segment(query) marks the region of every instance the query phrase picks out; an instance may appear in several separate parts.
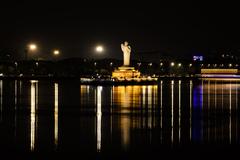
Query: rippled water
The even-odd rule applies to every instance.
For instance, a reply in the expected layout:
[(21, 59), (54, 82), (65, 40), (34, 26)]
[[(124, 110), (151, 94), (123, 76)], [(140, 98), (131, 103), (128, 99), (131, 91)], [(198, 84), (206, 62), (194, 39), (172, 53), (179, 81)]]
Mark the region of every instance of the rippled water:
[(239, 145), (239, 103), (240, 81), (210, 80), (166, 80), (160, 81), (158, 85), (97, 86), (85, 85), (80, 85), (78, 81), (69, 80), (61, 81), (38, 81), (0, 80), (0, 148), (2, 152), (33, 153), (51, 153), (58, 154), (70, 152), (80, 155), (83, 154), (106, 155), (126, 155), (130, 153), (140, 154), (141, 153), (152, 153), (161, 154), (175, 150), (186, 150), (190, 149), (197, 153), (201, 150), (212, 151), (226, 151), (230, 147)]

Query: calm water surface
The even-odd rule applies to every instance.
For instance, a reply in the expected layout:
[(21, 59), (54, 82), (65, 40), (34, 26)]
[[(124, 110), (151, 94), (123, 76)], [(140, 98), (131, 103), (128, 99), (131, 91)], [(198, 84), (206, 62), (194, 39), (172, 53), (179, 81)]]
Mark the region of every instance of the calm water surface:
[(185, 153), (190, 149), (194, 152), (198, 153), (204, 151), (208, 152), (215, 151), (222, 151), (231, 150), (238, 147), (240, 127), (239, 122), (239, 105), (240, 81), (192, 80), (166, 80), (160, 81), (158, 85), (97, 86), (85, 85), (80, 85), (78, 81), (40, 81), (0, 80), (0, 144), (1, 152), (34, 153), (66, 153), (104, 155), (126, 155), (130, 153), (157, 153), (161, 154), (175, 150)]

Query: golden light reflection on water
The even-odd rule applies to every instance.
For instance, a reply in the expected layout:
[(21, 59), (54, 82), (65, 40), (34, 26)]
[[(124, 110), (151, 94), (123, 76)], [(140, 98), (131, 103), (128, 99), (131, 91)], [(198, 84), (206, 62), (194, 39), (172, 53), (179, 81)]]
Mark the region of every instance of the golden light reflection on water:
[[(219, 112), (223, 113), (228, 116), (222, 120), (213, 119), (207, 119), (207, 124), (206, 122), (207, 128), (207, 140), (212, 140), (214, 139), (215, 141), (222, 140), (226, 140), (231, 144), (236, 142), (238, 138), (238, 132), (239, 126), (237, 125), (238, 121), (238, 112), (237, 114), (238, 106), (238, 91), (240, 88), (240, 84), (236, 82), (230, 81), (229, 82), (223, 81), (213, 81), (208, 80), (206, 81), (202, 81), (203, 95), (203, 106), (207, 106), (207, 111), (206, 109), (204, 113), (210, 116)], [(210, 127), (211, 124), (218, 125), (216, 124), (221, 124), (221, 128), (214, 127)]]
[[(240, 83), (236, 82), (206, 81), (201, 81), (196, 83), (193, 81), (174, 80), (176, 81), (160, 81), (158, 85), (130, 86), (117, 86), (111, 87), (107, 86), (81, 86), (81, 99), (81, 104), (87, 104), (88, 101), (94, 99), (94, 102), (88, 103), (95, 103), (94, 112), (96, 111), (96, 116), (94, 122), (95, 131), (93, 131), (96, 142), (95, 146), (98, 152), (102, 151), (104, 146), (105, 130), (109, 125), (110, 127), (107, 134), (114, 138), (114, 133), (119, 132), (121, 145), (127, 150), (131, 144), (135, 139), (131, 137), (141, 129), (147, 132), (148, 140), (151, 144), (157, 134), (162, 143), (166, 142), (166, 137), (168, 143), (180, 143), (184, 140), (196, 141), (200, 139), (201, 141), (206, 142), (212, 141), (217, 142), (221, 141), (231, 143), (236, 143), (238, 139), (239, 128), (238, 117), (238, 95), (240, 87)], [(36, 141), (38, 133), (38, 103), (38, 92), (38, 81), (31, 81), (30, 92), (30, 133), (28, 130), (31, 151), (36, 150)], [(58, 115), (59, 109), (59, 84), (54, 82), (54, 123), (51, 123), (52, 128), (54, 124), (54, 143), (58, 147), (60, 138), (59, 135), (59, 119)], [(13, 81), (12, 94), (14, 94), (13, 104), (15, 111), (20, 99), (17, 98), (21, 95), (20, 81)], [(3, 88), (3, 81), (0, 80), (0, 106), (1, 112), (3, 105)], [(105, 120), (105, 112), (110, 112), (110, 118)], [(225, 118), (221, 118), (217, 117), (217, 113), (224, 114)], [(119, 118), (115, 119), (116, 113), (120, 113)], [(82, 98), (83, 94), (86, 98)], [(53, 143), (53, 135), (51, 141)], [(114, 126), (116, 124), (119, 126)]]
[[(211, 128), (210, 125), (216, 125), (220, 122), (215, 119), (213, 120), (208, 118), (204, 121), (203, 116), (207, 117), (211, 116), (214, 112), (218, 112), (220, 106), (229, 106), (229, 112), (233, 112), (233, 106), (232, 108), (233, 101), (236, 101), (235, 106), (237, 106), (237, 91), (240, 87), (240, 84), (236, 83), (236, 84), (229, 83), (223, 82), (225, 83), (216, 82), (212, 83), (208, 81), (202, 81), (198, 86), (194, 85), (193, 81), (191, 79), (188, 83), (188, 90), (189, 95), (187, 96), (185, 92), (182, 87), (183, 84), (181, 80), (180, 80), (175, 88), (175, 81), (170, 81), (170, 100), (171, 116), (169, 119), (171, 122), (171, 143), (177, 138), (181, 144), (181, 139), (186, 136), (182, 131), (182, 124), (184, 127), (185, 119), (182, 123), (182, 116), (183, 110), (182, 101), (188, 97), (189, 98), (189, 112), (188, 110), (189, 116), (189, 130), (188, 134), (190, 141), (194, 141), (196, 137), (193, 138), (193, 134), (199, 133), (199, 139), (202, 140), (207, 137), (208, 140), (219, 140), (216, 138), (220, 135), (222, 135), (216, 127)], [(163, 128), (163, 116), (164, 114), (162, 108), (164, 107), (163, 104), (167, 101), (163, 97), (163, 87), (163, 81), (160, 81), (159, 86), (136, 86), (133, 90), (133, 86), (115, 86), (112, 90), (112, 97), (119, 97), (114, 99), (111, 103), (113, 106), (117, 104), (122, 109), (130, 108), (132, 102), (140, 103), (137, 105), (132, 105), (139, 109), (139, 111), (143, 111), (147, 108), (153, 110), (149, 110), (147, 117), (143, 116), (141, 120), (127, 121), (124, 117), (121, 122), (123, 130), (122, 133), (129, 131), (129, 127), (146, 128), (152, 129), (155, 128), (157, 123), (159, 123), (161, 128)], [(229, 143), (232, 143), (232, 126), (233, 124), (231, 114), (230, 115), (228, 127), (229, 137)], [(160, 115), (159, 122), (156, 121), (156, 117), (153, 113), (154, 109), (159, 106), (160, 111)], [(134, 111), (129, 110), (127, 111), (123, 112), (120, 113), (129, 113)], [(194, 117), (194, 121), (199, 121), (199, 127), (197, 122), (192, 123)], [(195, 117), (197, 113), (200, 117), (200, 119)], [(175, 92), (177, 92), (179, 96), (175, 97)], [(160, 100), (157, 99), (159, 93)], [(207, 130), (203, 131), (203, 126)], [(178, 134), (175, 134), (175, 131), (178, 131)], [(141, 96), (140, 100), (137, 99)], [(227, 102), (226, 100), (227, 96), (228, 98)], [(184, 105), (185, 111), (186, 113), (186, 109)], [(235, 98), (231, 97), (235, 96)], [(196, 112), (193, 114), (191, 113)]]
[(144, 96), (143, 97), (143, 106), (145, 102), (145, 97), (146, 95), (144, 94), (146, 90), (144, 89), (142, 89), (147, 87), (143, 86), (142, 86), (143, 88), (139, 87), (141, 86), (114, 86), (116, 87), (112, 87), (112, 95), (113, 99), (111, 101), (112, 105), (116, 105), (121, 106), (121, 113), (129, 113), (130, 109), (129, 111), (130, 108), (134, 109), (138, 109), (140, 107), (141, 103), (141, 91), (142, 91)]
[(122, 117), (121, 118), (121, 124), (120, 124), (121, 126), (122, 144), (124, 148), (124, 149), (128, 149), (127, 148), (130, 142), (130, 122), (131, 122), (129, 117), (128, 116), (124, 116)]
[(93, 102), (95, 101), (92, 99), (90, 99), (91, 94), (90, 90), (90, 86), (88, 85), (80, 85), (80, 89), (81, 97), (80, 99), (81, 105), (85, 105), (88, 101), (88, 103), (92, 101)]

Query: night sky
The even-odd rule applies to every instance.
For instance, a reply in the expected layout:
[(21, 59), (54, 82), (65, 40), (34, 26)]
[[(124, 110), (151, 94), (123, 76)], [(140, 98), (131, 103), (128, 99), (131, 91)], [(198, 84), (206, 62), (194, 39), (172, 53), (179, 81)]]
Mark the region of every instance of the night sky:
[[(22, 2), (0, 5), (0, 17), (1, 21), (0, 32), (0, 50), (9, 52), (17, 57), (23, 56), (24, 46), (30, 42), (36, 42), (39, 46), (38, 56), (48, 58), (52, 49), (58, 48), (62, 51), (61, 58), (81, 57), (96, 58), (121, 58), (120, 42), (128, 40), (132, 48), (132, 53), (138, 57), (142, 55), (150, 55), (153, 59), (162, 55), (168, 55), (178, 57), (188, 57), (194, 54), (213, 54), (240, 49), (240, 27), (238, 22), (240, 21), (240, 10), (232, 5), (195, 5), (191, 4), (187, 5), (163, 5), (149, 2), (136, 4), (125, 1), (116, 1), (110, 4), (105, 3), (101, 4), (83, 4), (69, 1), (61, 2), (26, 2)], [(94, 47), (101, 43), (107, 51), (103, 54), (98, 56), (94, 51)]]

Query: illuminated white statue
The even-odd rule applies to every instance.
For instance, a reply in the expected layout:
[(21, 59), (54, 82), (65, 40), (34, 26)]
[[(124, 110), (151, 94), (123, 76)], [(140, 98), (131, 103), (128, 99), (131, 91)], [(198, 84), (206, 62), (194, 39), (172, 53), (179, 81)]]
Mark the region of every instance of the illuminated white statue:
[(129, 66), (130, 64), (130, 59), (131, 47), (129, 46), (127, 41), (125, 41), (124, 44), (121, 44), (121, 48), (123, 52), (123, 59), (124, 61), (123, 66)]

